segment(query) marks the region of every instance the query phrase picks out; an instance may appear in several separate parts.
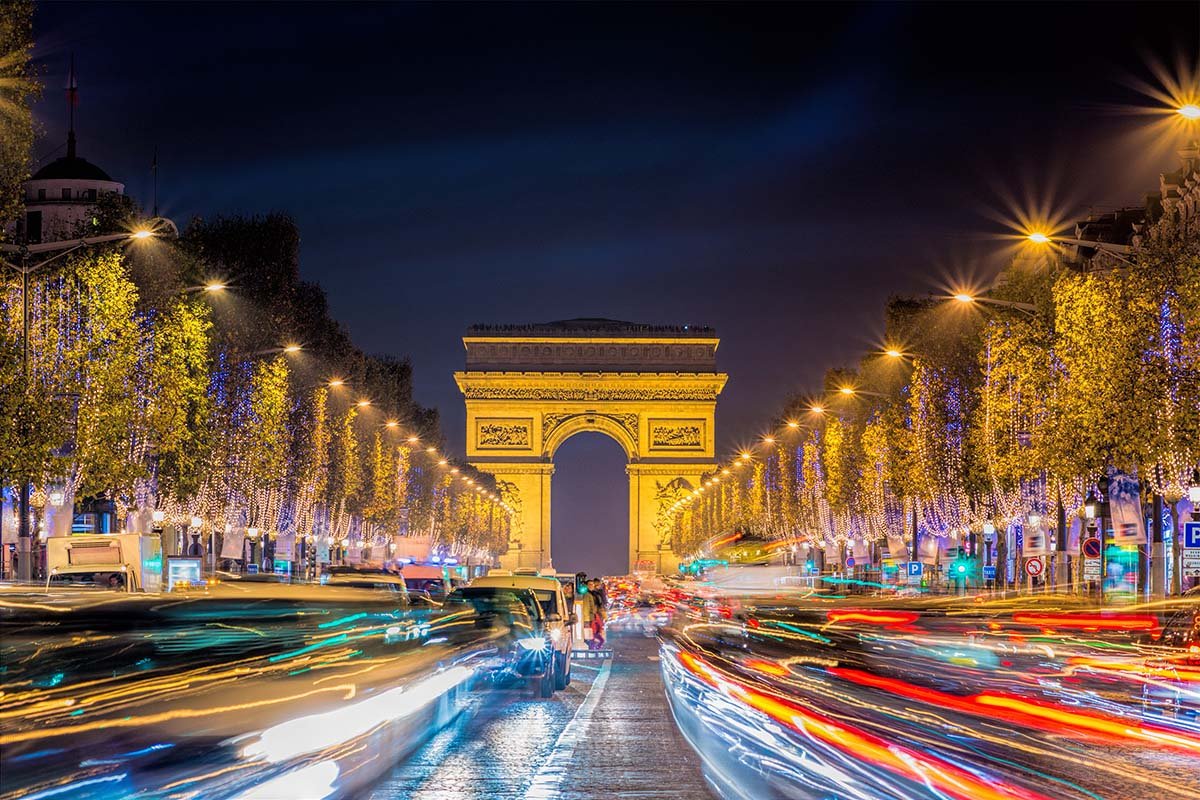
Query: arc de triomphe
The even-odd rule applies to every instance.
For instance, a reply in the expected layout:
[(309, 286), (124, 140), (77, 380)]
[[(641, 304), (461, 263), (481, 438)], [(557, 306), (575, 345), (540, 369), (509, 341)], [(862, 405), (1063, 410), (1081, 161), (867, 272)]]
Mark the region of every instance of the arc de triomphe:
[(715, 371), (718, 340), (714, 329), (683, 326), (649, 326), (598, 319), (579, 319), (548, 323), (510, 326), (475, 326), (463, 337), (467, 368), (454, 376), (467, 404), (467, 459), (475, 466), (495, 475), (504, 497), (517, 511), (509, 550), (500, 560), (505, 568), (546, 566), (551, 560), (551, 484), (556, 450), (571, 436), (584, 431), (598, 431), (615, 439), (627, 453), (629, 482), (629, 560), (631, 568), (673, 571), (679, 563), (659, 529), (666, 511), (676, 499), (699, 485), (701, 475), (714, 469), (714, 416), (716, 401), (728, 377)]

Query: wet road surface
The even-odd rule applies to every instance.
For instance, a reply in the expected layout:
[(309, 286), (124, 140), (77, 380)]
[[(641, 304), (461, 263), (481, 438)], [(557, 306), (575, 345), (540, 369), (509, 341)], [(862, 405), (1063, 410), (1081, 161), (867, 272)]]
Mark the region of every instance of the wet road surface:
[(613, 661), (579, 661), (574, 664), (572, 686), (543, 701), (523, 686), (479, 693), (472, 700), (474, 707), (457, 722), (443, 730), (401, 764), (367, 796), (374, 800), (577, 800), (588, 798), (654, 798), (658, 800), (709, 800), (713, 797), (701, 772), (700, 761), (676, 728), (663, 688), (657, 640), (635, 633), (612, 637)]

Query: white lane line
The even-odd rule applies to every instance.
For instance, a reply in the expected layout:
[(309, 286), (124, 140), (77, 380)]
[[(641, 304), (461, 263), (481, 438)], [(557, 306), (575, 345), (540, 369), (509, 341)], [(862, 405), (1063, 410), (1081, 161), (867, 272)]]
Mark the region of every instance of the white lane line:
[(605, 661), (585, 698), (559, 736), (549, 756), (538, 771), (525, 795), (525, 800), (553, 800), (560, 796), (561, 785), (571, 769), (576, 747), (590, 725), (593, 713), (600, 700), (611, 671), (611, 661)]

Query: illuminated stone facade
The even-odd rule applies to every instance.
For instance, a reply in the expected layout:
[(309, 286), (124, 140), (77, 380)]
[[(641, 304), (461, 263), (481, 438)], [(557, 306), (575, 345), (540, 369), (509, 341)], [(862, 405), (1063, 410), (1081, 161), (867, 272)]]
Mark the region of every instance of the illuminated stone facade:
[(534, 325), (472, 328), (464, 338), (466, 370), (455, 374), (467, 411), (467, 457), (473, 465), (494, 474), (505, 498), (518, 511), (509, 550), (501, 559), (503, 567), (544, 567), (551, 563), (551, 485), (556, 451), (569, 437), (584, 431), (602, 432), (621, 444), (629, 463), (629, 567), (673, 571), (678, 563), (659, 527), (667, 508), (680, 494), (699, 484), (700, 476), (714, 468), (714, 411), (727, 376), (716, 371), (715, 354), (719, 341), (712, 329), (637, 325), (606, 320), (587, 319)]

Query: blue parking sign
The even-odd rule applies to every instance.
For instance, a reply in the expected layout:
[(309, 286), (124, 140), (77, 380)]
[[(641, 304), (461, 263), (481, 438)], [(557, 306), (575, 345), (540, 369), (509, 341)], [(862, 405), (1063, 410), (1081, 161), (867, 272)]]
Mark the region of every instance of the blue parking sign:
[(984, 580), (995, 580), (996, 576), (996, 567), (993, 565), (988, 565), (983, 567), (983, 576)]
[(1184, 539), (1183, 547), (1188, 548), (1200, 548), (1200, 522), (1186, 522), (1183, 527)]
[(922, 563), (918, 561), (907, 562), (907, 574), (911, 577), (918, 577), (922, 575)]

